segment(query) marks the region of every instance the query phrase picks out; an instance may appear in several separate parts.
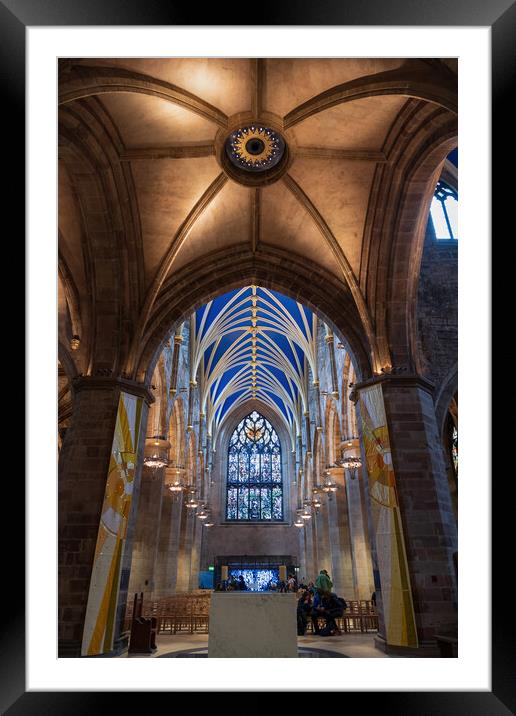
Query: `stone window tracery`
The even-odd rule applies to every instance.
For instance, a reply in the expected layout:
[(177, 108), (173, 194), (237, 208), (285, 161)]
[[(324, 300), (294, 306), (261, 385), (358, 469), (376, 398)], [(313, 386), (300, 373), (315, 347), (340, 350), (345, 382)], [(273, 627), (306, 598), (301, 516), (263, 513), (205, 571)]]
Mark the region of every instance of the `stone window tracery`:
[(277, 433), (269, 422), (258, 411), (253, 411), (241, 421), (233, 433), (229, 443), (228, 457), (226, 519), (233, 521), (283, 521), (283, 492), (280, 442)]

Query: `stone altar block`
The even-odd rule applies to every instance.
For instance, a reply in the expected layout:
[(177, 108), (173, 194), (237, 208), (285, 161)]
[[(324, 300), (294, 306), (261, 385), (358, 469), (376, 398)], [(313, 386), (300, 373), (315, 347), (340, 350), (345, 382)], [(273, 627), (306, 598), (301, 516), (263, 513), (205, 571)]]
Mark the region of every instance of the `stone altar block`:
[(211, 596), (208, 653), (208, 658), (298, 658), (297, 636), (296, 595), (292, 593), (254, 592), (213, 592)]

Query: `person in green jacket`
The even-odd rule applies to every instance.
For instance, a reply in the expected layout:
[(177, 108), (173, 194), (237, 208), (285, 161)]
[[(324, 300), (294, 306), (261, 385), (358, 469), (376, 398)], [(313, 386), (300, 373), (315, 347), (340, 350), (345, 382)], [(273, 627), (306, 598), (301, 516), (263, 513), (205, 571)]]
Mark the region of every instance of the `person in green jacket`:
[(328, 594), (332, 591), (333, 583), (330, 578), (326, 569), (322, 569), (319, 574), (314, 585), (321, 594)]

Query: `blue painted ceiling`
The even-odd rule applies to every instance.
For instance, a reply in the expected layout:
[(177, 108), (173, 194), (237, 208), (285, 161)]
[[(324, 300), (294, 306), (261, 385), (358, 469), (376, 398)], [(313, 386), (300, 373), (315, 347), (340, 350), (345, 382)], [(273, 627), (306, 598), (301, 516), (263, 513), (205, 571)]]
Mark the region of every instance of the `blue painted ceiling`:
[(195, 332), (195, 359), (202, 375), (202, 409), (214, 426), (219, 425), (229, 412), (248, 399), (261, 400), (278, 412), (290, 427), (295, 423), (299, 403), (304, 404), (303, 396), (308, 364), (313, 367), (316, 348), (316, 321), (313, 312), (294, 300), (275, 291), (254, 286), (250, 286), (221, 295), (195, 312), (194, 318)]

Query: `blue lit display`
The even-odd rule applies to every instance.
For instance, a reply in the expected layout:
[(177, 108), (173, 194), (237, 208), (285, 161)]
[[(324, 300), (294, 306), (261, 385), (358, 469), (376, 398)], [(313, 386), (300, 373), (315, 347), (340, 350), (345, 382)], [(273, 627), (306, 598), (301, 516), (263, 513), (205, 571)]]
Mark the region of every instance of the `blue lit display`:
[(271, 583), (278, 584), (279, 578), (279, 569), (229, 569), (229, 578), (235, 577), (233, 578), (238, 581), (241, 574), (243, 576), (248, 591), (269, 591)]

